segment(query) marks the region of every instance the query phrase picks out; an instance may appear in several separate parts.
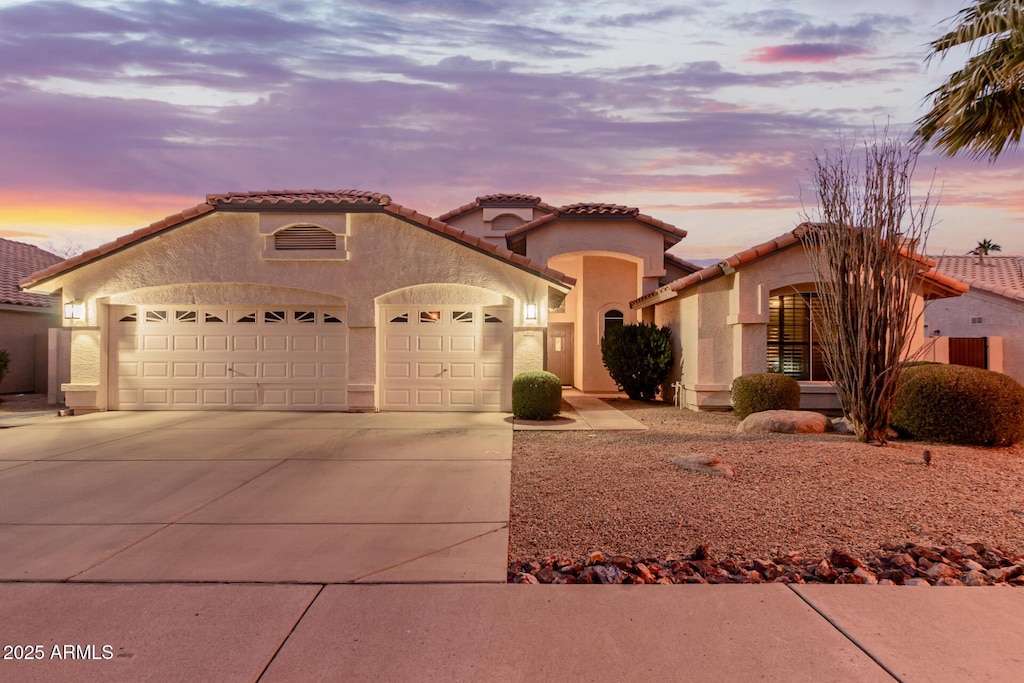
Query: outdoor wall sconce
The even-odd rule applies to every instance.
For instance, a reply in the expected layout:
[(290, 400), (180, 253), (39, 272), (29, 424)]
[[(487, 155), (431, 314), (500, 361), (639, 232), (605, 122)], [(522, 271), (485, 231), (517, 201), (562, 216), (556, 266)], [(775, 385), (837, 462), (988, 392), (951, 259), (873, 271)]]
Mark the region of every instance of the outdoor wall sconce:
[(528, 322), (536, 323), (538, 319), (538, 308), (537, 304), (526, 304), (524, 307), (524, 319)]
[(85, 307), (84, 303), (77, 300), (64, 303), (64, 320), (80, 320), (84, 319)]

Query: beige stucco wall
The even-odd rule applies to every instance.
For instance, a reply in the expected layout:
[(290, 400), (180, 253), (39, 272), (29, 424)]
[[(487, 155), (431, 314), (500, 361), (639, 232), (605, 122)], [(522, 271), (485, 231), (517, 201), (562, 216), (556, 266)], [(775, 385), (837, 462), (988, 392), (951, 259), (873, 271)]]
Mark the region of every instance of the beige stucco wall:
[(493, 221), (504, 216), (513, 216), (520, 221), (520, 225), (529, 222), (546, 214), (546, 212), (530, 207), (483, 207), (449, 220), (448, 224), (466, 232), (471, 235), (483, 238), (492, 243), (506, 247), (505, 230), (494, 229)]
[(60, 326), (60, 315), (56, 308), (50, 310), (31, 307), (5, 307), (0, 308), (0, 349), (5, 349), (11, 358), (6, 376), (0, 384), (0, 393), (44, 392), (46, 388), (47, 359), (45, 342), (48, 328)]
[(600, 345), (603, 332), (603, 315), (611, 309), (622, 311), (626, 324), (639, 322), (639, 313), (630, 309), (629, 302), (640, 296), (640, 269), (643, 265), (639, 258), (626, 258), (601, 252), (578, 252), (554, 257), (549, 261), (549, 266), (577, 279), (577, 284), (567, 297), (564, 312), (548, 314), (551, 323), (572, 323), (574, 335), (573, 373), (575, 386), (585, 392), (614, 392), (619, 391), (603, 364)]
[(582, 259), (582, 303), (579, 322), (576, 327), (576, 347), (579, 352), (576, 370), (580, 389), (586, 392), (614, 392), (618, 390), (603, 364), (601, 349), (601, 340), (603, 336), (603, 321), (605, 313), (613, 309), (623, 312), (625, 324), (637, 323), (636, 312), (629, 308), (629, 302), (637, 297), (637, 264), (622, 259), (605, 256), (584, 255)]
[[(63, 289), (64, 300), (79, 299), (87, 304), (86, 320), (79, 322), (73, 336), (72, 384), (79, 393), (95, 391), (99, 409), (105, 407), (105, 307), (106, 303), (273, 304), (346, 303), (349, 329), (349, 408), (372, 408), (376, 371), (376, 308), (378, 299), (398, 290), (433, 284), (427, 292), (446, 301), (457, 301), (468, 285), (514, 306), (517, 327), (541, 327), (544, 321), (531, 326), (522, 321), (522, 304), (535, 303), (546, 312), (549, 283), (525, 271), (384, 213), (347, 214), (345, 226), (348, 260), (263, 260), (266, 237), (260, 234), (260, 214), (217, 211), (67, 274), (47, 286)], [(542, 356), (522, 342), (523, 356), (515, 358), (516, 368), (540, 369)], [(302, 214), (302, 222), (318, 224), (316, 213)], [(324, 222), (337, 221), (337, 214), (326, 214)]]
[(563, 219), (554, 221), (530, 232), (527, 237), (526, 256), (543, 263), (550, 264), (552, 258), (560, 255), (581, 252), (604, 253), (610, 256), (627, 255), (637, 258), (642, 264), (640, 275), (643, 280), (640, 290), (643, 294), (657, 289), (659, 281), (666, 274), (664, 262), (664, 235), (633, 220), (609, 220)]
[[(1024, 384), (1024, 302), (982, 291), (971, 289), (968, 293), (956, 298), (938, 300), (927, 303), (924, 310), (925, 323), (929, 334), (933, 334), (938, 330), (943, 338), (956, 337), (1002, 337), (1002, 349), (989, 349), (990, 367), (994, 369), (993, 355), (1001, 356), (1003, 372)], [(971, 318), (982, 318), (982, 323), (972, 323)]]
[[(674, 338), (678, 339), (678, 359), (682, 369), (676, 376), (681, 381), (684, 394), (682, 404), (693, 410), (726, 409), (731, 405), (730, 390), (733, 378), (743, 374), (766, 371), (767, 328), (770, 297), (792, 291), (814, 291), (814, 277), (802, 247), (794, 247), (746, 265), (740, 270), (681, 292), (679, 296), (655, 305), (655, 322), (672, 326)], [(802, 382), (802, 408), (833, 410), (840, 407), (829, 382)], [(915, 330), (907, 355), (912, 355), (926, 342), (920, 324)], [(914, 310), (919, 311), (924, 302), (920, 297), (914, 297)]]

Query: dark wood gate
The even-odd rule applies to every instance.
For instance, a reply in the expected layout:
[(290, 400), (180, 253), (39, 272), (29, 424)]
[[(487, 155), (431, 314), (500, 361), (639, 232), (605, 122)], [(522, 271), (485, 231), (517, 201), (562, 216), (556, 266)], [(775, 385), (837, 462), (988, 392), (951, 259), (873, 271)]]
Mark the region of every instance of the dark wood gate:
[(988, 365), (987, 350), (987, 338), (949, 338), (949, 363), (960, 365), (987, 369)]

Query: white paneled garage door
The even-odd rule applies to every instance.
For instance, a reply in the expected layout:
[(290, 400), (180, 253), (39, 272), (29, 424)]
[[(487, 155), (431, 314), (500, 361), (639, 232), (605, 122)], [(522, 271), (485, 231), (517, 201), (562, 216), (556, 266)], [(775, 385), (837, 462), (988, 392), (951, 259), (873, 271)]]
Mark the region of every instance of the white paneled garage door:
[(111, 408), (126, 410), (194, 410), (217, 409), (244, 410), (344, 410), (347, 402), (347, 327), (344, 308), (310, 307), (214, 307), (179, 305), (152, 306), (111, 306), (111, 344), (110, 361), (112, 393)]
[(511, 391), (513, 344), (512, 307), (431, 305), (399, 306), (382, 306), (381, 359), (381, 410), (442, 411), (506, 411), (511, 409)]

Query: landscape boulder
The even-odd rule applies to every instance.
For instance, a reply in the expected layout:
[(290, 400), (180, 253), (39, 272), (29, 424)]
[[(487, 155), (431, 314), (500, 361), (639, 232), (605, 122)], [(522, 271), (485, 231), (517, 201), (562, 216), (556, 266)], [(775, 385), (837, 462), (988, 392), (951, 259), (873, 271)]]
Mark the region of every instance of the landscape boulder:
[(828, 420), (824, 414), (810, 411), (773, 410), (750, 414), (737, 426), (737, 431), (741, 433), (775, 433), (798, 434), (819, 434), (825, 432)]

